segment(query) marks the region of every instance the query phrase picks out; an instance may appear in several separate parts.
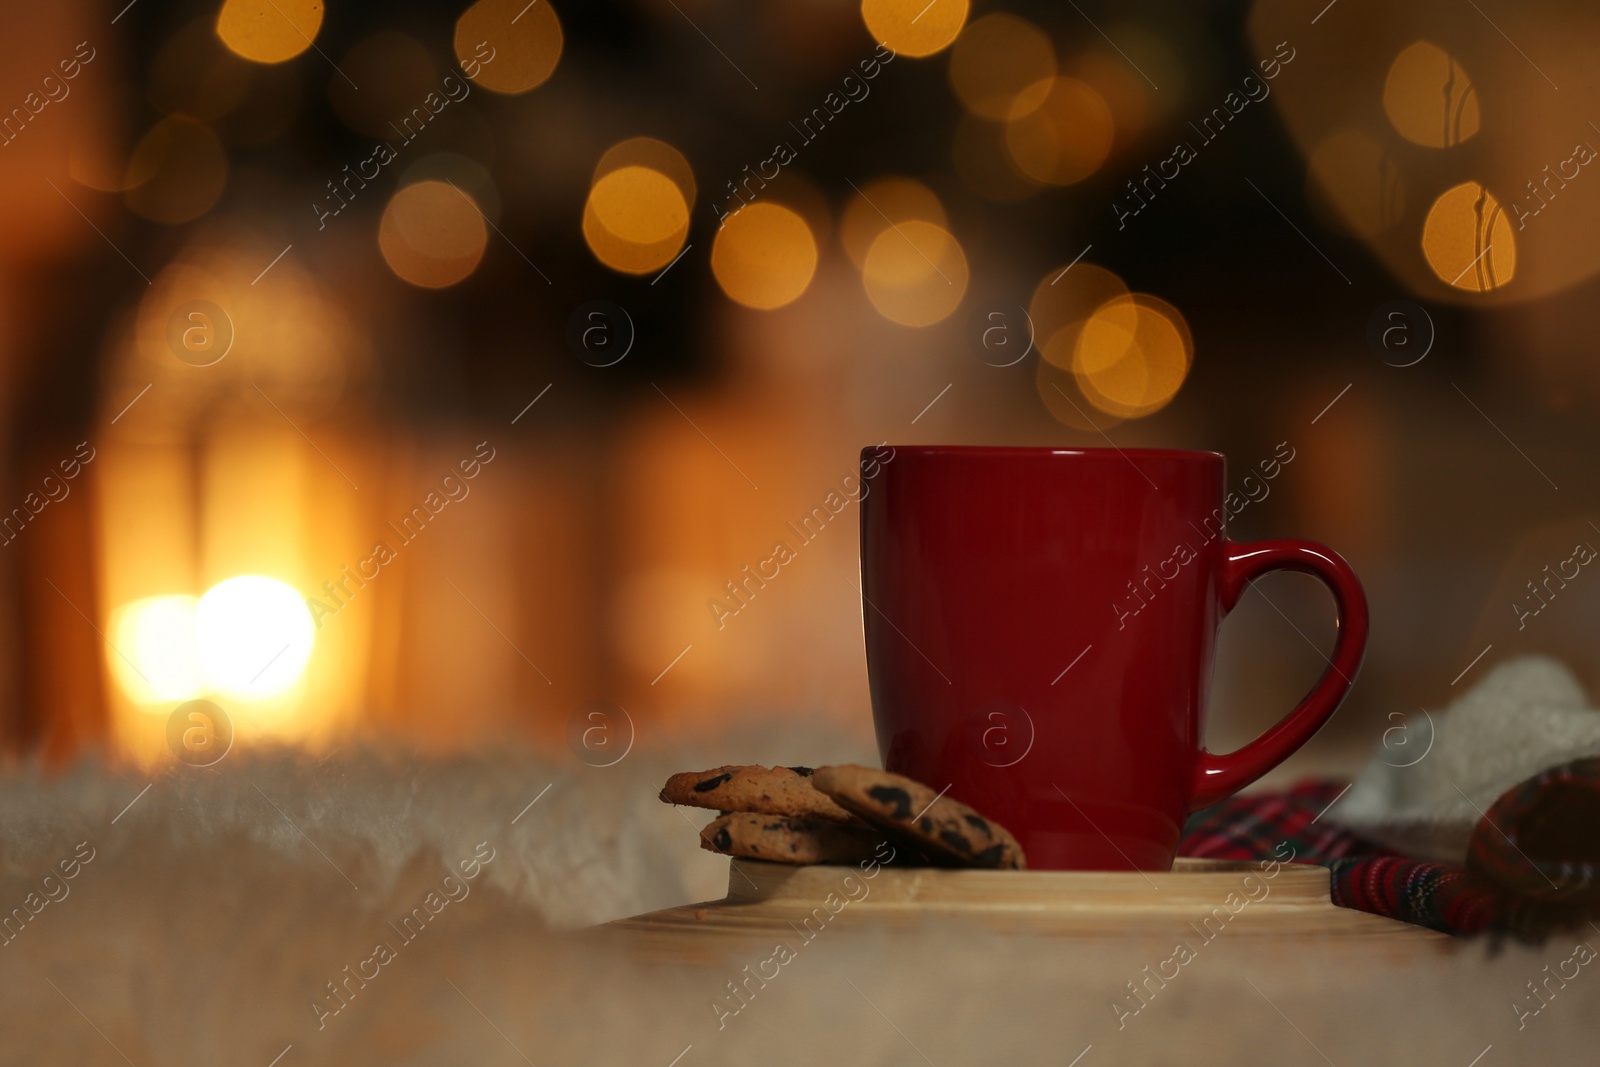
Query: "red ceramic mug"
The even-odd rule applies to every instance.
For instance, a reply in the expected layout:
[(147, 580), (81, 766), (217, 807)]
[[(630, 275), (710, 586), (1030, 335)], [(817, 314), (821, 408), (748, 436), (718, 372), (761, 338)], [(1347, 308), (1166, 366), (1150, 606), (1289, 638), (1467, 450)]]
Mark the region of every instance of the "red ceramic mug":
[[(1346, 561), (1322, 545), (1294, 539), (1239, 544), (1226, 539), (1225, 477), (1225, 458), (1218, 453), (1168, 450), (912, 446), (878, 447), (862, 451), (862, 587), (867, 661), (877, 738), (886, 766), (974, 806), (1014, 832), (1034, 869), (1170, 869), (1188, 813), (1226, 798), (1288, 758), (1330, 718), (1358, 672), (1369, 628), (1364, 593)], [(1329, 669), (1299, 706), (1266, 733), (1232, 754), (1211, 754), (1202, 745), (1216, 628), (1252, 580), (1276, 568), (1308, 572), (1326, 583), (1337, 605), (1339, 632)]]

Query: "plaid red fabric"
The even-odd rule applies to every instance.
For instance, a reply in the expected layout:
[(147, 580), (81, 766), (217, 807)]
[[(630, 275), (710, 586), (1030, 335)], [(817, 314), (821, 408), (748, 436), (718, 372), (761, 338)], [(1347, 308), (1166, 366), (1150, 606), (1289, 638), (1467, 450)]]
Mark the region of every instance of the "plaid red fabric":
[[(1334, 903), (1460, 936), (1488, 933), (1536, 941), (1600, 912), (1600, 830), (1600, 760), (1587, 760), (1553, 769), (1511, 790), (1496, 803), (1475, 832), (1469, 864), (1462, 866), (1408, 858), (1321, 820), (1346, 787), (1345, 782), (1304, 781), (1283, 792), (1237, 796), (1193, 815), (1186, 827), (1179, 854), (1191, 857), (1250, 861), (1283, 857), (1285, 843), (1298, 861), (1320, 864), (1331, 869), (1331, 895)], [(1530, 886), (1534, 879), (1546, 889), (1542, 894)], [(1538, 856), (1520, 855), (1531, 847)]]
[(1471, 872), (1528, 896), (1556, 902), (1593, 901), (1600, 897), (1600, 759), (1589, 758), (1552, 768), (1508, 791), (1498, 799), (1475, 828), (1466, 865)]

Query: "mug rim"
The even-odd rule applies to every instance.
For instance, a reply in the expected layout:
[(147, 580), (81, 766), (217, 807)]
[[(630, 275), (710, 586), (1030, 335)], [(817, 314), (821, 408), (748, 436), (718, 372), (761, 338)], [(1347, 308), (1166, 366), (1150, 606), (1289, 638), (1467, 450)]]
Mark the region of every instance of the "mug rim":
[(898, 456), (901, 452), (924, 456), (950, 455), (977, 458), (1045, 458), (1054, 456), (1096, 458), (1139, 458), (1149, 460), (1188, 461), (1215, 460), (1225, 462), (1226, 456), (1218, 451), (1160, 448), (1144, 448), (982, 445), (950, 445), (932, 444), (898, 445), (887, 443), (883, 445), (867, 446), (861, 450), (862, 459), (877, 455), (880, 449), (889, 448)]

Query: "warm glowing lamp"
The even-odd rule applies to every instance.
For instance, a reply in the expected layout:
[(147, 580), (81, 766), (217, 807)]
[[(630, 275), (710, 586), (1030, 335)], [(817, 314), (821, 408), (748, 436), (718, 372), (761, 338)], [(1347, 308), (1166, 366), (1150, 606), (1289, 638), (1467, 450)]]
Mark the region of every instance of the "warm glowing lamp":
[(302, 595), (284, 582), (261, 576), (238, 576), (214, 585), (199, 601), (194, 614), (199, 661), (211, 689), (237, 699), (259, 699), (283, 693), (298, 681), (309, 659), (314, 641), (314, 623)]
[(314, 624), (301, 594), (286, 583), (269, 577), (248, 575), (221, 581), (200, 598), (181, 595), (154, 596), (128, 604), (113, 614), (109, 655), (114, 678), (132, 701), (164, 715), (173, 703), (209, 693), (223, 695), (234, 701), (264, 700), (286, 692), (301, 679), (314, 645)]
[(196, 640), (196, 598), (189, 596), (173, 595), (145, 598), (126, 605), (112, 614), (108, 660), (114, 677), (129, 699), (140, 705), (161, 705), (154, 710), (164, 711), (169, 702), (188, 700), (200, 694), (205, 689)]

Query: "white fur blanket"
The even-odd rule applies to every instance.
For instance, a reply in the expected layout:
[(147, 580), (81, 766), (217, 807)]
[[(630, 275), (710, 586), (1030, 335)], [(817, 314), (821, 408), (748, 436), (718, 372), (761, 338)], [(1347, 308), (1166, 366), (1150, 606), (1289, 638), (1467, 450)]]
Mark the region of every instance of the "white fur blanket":
[(289, 753), (235, 754), (210, 771), (150, 777), (92, 762), (56, 779), (15, 773), (0, 779), (0, 907), (27, 913), (0, 948), (0, 1064), (298, 1066), (308, 1064), (704, 1065), (709, 1064), (1067, 1064), (1292, 1062), (1469, 1064), (1492, 1044), (1489, 1063), (1556, 1062), (1592, 1045), (1599, 978), (1579, 976), (1536, 1000), (1526, 987), (1572, 956), (1570, 943), (1485, 958), (1480, 950), (1363, 953), (1348, 941), (1288, 945), (1242, 932), (1223, 934), (1127, 1021), (1128, 986), (1174, 952), (1159, 930), (1080, 942), (994, 936), (947, 918), (901, 932), (863, 927), (825, 933), (723, 1027), (713, 1009), (745, 966), (770, 955), (697, 943), (678, 963), (650, 959), (616, 932), (559, 929), (723, 893), (727, 863), (696, 848), (695, 825), (654, 798), (668, 771), (738, 761), (871, 759), (858, 739), (836, 738), (822, 748), (751, 738), (667, 754), (639, 751), (611, 769), (522, 754), (429, 759), (361, 751), (314, 759)]
[(1501, 663), (1443, 712), (1418, 711), (1393, 729), (1404, 744), (1384, 744), (1343, 797), (1329, 810), (1327, 819), (1378, 842), (1418, 857), (1457, 863), (1464, 861), (1473, 827), (1503, 792), (1546, 769), (1571, 760), (1600, 755), (1600, 718), (1570, 670), (1549, 657), (1528, 656)]

